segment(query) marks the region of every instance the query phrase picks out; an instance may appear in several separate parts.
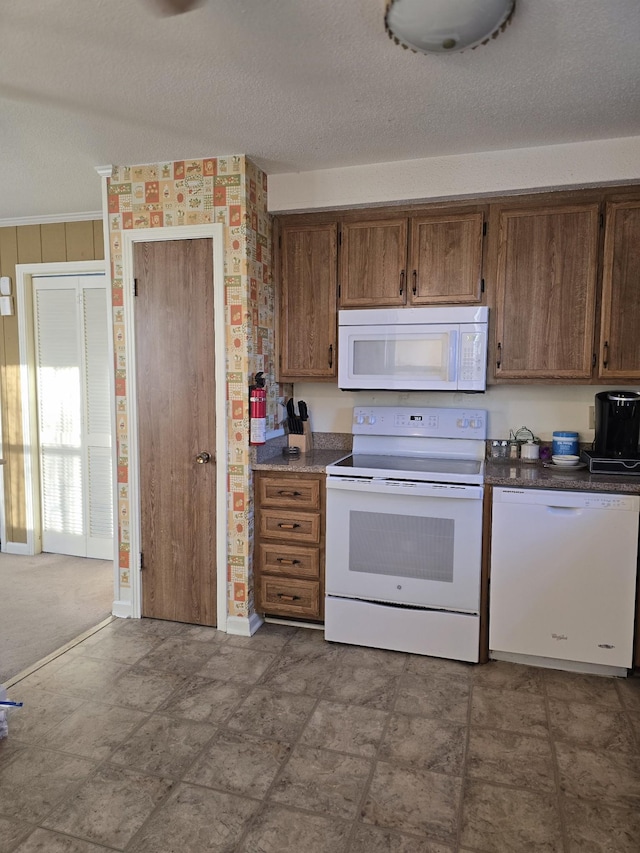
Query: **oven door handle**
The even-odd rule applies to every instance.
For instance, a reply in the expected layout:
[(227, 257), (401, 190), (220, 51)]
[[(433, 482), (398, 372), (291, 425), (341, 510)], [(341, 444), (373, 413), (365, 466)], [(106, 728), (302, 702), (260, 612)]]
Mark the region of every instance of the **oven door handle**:
[(430, 497), (443, 500), (452, 499), (483, 500), (483, 486), (477, 485), (449, 484), (394, 480), (379, 478), (342, 477), (327, 476), (326, 486), (328, 491), (334, 490), (384, 494), (391, 497), (395, 495), (409, 497)]

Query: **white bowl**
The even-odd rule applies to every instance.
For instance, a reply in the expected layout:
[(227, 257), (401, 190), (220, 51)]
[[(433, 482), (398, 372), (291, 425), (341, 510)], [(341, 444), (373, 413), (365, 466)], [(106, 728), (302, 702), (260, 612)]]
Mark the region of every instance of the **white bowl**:
[(580, 460), (580, 457), (576, 455), (553, 455), (552, 460), (553, 464), (562, 467), (573, 467), (579, 464)]

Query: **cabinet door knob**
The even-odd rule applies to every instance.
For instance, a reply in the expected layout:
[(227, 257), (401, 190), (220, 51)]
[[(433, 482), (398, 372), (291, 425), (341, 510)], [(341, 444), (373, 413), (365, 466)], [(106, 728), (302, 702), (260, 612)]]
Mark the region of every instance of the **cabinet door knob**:
[(195, 458), (197, 463), (202, 464), (206, 464), (210, 462), (211, 458), (211, 454), (206, 451), (201, 451)]

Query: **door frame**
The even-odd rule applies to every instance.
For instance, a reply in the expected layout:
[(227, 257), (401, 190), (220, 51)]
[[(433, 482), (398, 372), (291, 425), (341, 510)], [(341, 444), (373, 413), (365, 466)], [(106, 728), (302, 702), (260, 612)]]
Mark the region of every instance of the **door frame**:
[[(34, 338), (34, 314), (32, 280), (34, 276), (73, 276), (103, 274), (107, 291), (109, 318), (111, 314), (111, 295), (105, 260), (28, 264), (16, 265), (16, 287), (20, 366), (21, 411), (22, 420), (27, 543), (6, 542), (4, 549), (7, 553), (27, 555), (39, 554), (42, 549), (41, 501), (39, 466), (39, 446)], [(112, 434), (112, 473), (114, 486), (112, 498), (114, 511), (114, 558), (116, 551), (115, 525), (117, 517), (117, 458), (116, 454), (115, 385), (113, 370), (109, 370), (110, 410)], [(114, 354), (113, 333), (109, 337), (109, 357), (113, 365)]]
[(213, 224), (125, 230), (122, 235), (123, 291), (125, 338), (129, 345), (127, 349), (127, 383), (128, 415), (130, 554), (136, 556), (131, 565), (131, 599), (129, 616), (141, 618), (142, 598), (142, 585), (140, 561), (141, 526), (136, 357), (134, 280), (134, 245), (137, 243), (194, 239), (212, 239), (213, 259), (214, 341), (214, 359), (216, 431), (216, 557), (217, 629), (225, 632), (227, 627), (227, 461), (226, 383), (226, 331), (224, 319), (224, 224)]

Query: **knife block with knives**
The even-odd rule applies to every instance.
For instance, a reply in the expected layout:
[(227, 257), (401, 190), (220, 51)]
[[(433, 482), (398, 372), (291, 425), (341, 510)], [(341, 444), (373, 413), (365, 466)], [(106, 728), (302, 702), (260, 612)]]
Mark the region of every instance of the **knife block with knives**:
[(298, 447), (302, 453), (310, 452), (313, 448), (313, 444), (308, 412), (305, 401), (299, 401), (298, 408), (298, 413), (296, 413), (294, 400), (291, 398), (286, 402), (288, 433), (288, 443), (289, 447)]

